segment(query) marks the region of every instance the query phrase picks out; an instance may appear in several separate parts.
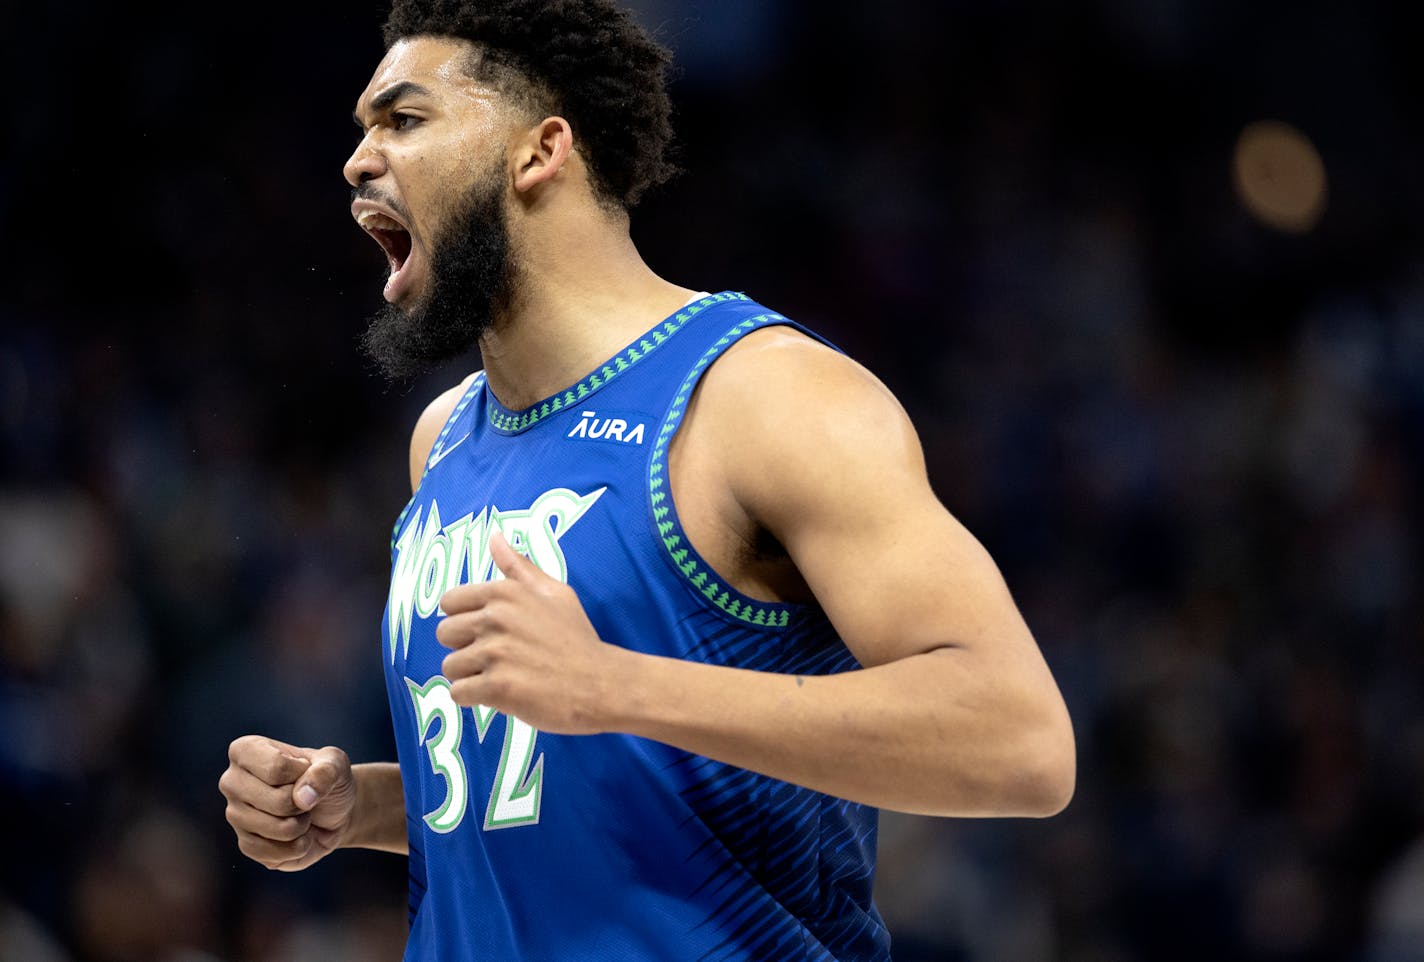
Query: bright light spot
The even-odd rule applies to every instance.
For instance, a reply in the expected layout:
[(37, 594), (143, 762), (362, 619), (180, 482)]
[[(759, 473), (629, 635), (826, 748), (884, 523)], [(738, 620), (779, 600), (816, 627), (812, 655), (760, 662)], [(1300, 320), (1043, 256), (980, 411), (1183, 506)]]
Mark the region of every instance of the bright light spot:
[(1314, 228), (1325, 211), (1327, 203), (1327, 178), (1324, 164), (1314, 144), (1297, 128), (1279, 121), (1259, 121), (1246, 126), (1237, 142), (1232, 165), (1233, 183), (1241, 203), (1257, 219), (1271, 228), (1288, 233), (1305, 233)]

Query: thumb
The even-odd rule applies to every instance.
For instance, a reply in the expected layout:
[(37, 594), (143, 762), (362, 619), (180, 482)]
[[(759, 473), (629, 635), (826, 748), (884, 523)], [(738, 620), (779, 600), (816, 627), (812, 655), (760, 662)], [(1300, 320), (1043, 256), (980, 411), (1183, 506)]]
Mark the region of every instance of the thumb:
[(527, 558), (512, 548), (501, 532), (496, 531), (489, 540), (491, 556), (499, 570), (507, 580), (520, 580), (541, 574), (540, 570)]
[(343, 772), (349, 770), (349, 764), (343, 751), (333, 748), (325, 748), (311, 753), (311, 762), (305, 773), (296, 782), (293, 789), (293, 799), (299, 810), (308, 811), (315, 807), (332, 789), (341, 777)]

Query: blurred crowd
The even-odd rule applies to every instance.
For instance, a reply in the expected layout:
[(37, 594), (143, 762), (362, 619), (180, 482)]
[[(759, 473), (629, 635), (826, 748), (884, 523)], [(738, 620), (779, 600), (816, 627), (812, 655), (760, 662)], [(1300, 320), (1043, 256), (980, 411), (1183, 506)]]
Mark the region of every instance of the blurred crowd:
[[(1068, 700), (1079, 742), (1079, 792), (1066, 813), (1048, 821), (959, 821), (883, 815), (878, 896), (901, 962), (1174, 962), (1178, 960), (1405, 962), (1424, 959), (1424, 323), (1424, 126), (1417, 110), (1424, 73), (1411, 47), (1424, 22), (1405, 5), (1097, 0), (1070, 9), (1041, 0), (970, 3), (643, 0), (637, 12), (677, 56), (674, 92), (686, 174), (638, 210), (633, 233), (655, 270), (688, 287), (740, 290), (823, 332), (887, 381), (919, 427), (936, 491), (996, 557)], [(360, 356), (355, 340), (379, 295), (382, 256), (348, 221), (340, 165), (356, 141), (345, 117), (378, 58), (381, 4), (208, 24), (178, 6), (147, 16), (96, 4), (22, 11), (5, 78), (21, 90), (0, 211), (12, 275), (0, 322), (0, 960), (32, 962), (270, 962), (398, 958), (406, 925), (402, 860), (348, 851), (298, 875), (266, 872), (236, 851), (216, 787), (230, 739), (254, 731), (304, 745), (342, 744), (357, 761), (393, 755), (378, 652), (390, 526), (405, 500), (408, 433), (425, 402), (478, 359), (460, 359), (409, 385), (385, 385)], [(1288, 233), (1254, 219), (1231, 186), (1232, 144), (1246, 124), (1288, 121), (1319, 149), (1330, 189), (1320, 223)]]

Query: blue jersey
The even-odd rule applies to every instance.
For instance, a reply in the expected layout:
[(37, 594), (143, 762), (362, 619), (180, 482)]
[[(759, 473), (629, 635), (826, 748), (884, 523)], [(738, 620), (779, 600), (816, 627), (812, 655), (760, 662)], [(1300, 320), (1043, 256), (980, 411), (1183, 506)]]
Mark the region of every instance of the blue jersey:
[(456, 584), (498, 577), (487, 548), (495, 530), (546, 572), (573, 587), (601, 639), (633, 650), (712, 664), (803, 675), (842, 672), (858, 666), (819, 608), (762, 602), (740, 594), (701, 558), (683, 533), (667, 480), (667, 451), (700, 376), (733, 342), (759, 327), (792, 323), (737, 293), (703, 296), (645, 334), (578, 384), (523, 411), (508, 410), (476, 375), (434, 444), (420, 486), (395, 527), (391, 587), (383, 625), (385, 673), (404, 788), (409, 845), (411, 935), (405, 959), (432, 962), (673, 962), (677, 960), (887, 960), (888, 932), (871, 900), (876, 811), (632, 735), (561, 736), (542, 733), (516, 718), (455, 705), (439, 667), (447, 652), (434, 637), (440, 596)]

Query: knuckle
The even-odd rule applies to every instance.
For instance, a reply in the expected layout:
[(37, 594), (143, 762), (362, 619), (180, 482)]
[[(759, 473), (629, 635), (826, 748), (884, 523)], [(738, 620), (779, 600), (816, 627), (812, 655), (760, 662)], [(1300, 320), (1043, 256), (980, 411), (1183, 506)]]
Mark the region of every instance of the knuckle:
[(264, 795), (262, 809), (279, 817), (299, 814), (301, 810), (297, 808), (293, 799), (292, 792), (289, 788), (284, 787), (271, 790), (270, 794)]
[(274, 827), (272, 836), (276, 841), (289, 842), (299, 839), (306, 831), (306, 826), (303, 820), (295, 818), (284, 818), (278, 820)]
[(233, 740), (230, 744), (228, 750), (228, 754), (230, 761), (235, 762), (239, 761), (240, 757), (248, 751), (255, 737), (251, 735), (244, 735)]
[(493, 602), (480, 612), (480, 630), (482, 635), (486, 636), (504, 630), (510, 622), (510, 613), (515, 604), (512, 599), (502, 598)]
[(510, 685), (507, 679), (502, 676), (485, 677), (482, 684), (483, 694), (485, 698), (492, 702), (502, 702), (510, 694)]

